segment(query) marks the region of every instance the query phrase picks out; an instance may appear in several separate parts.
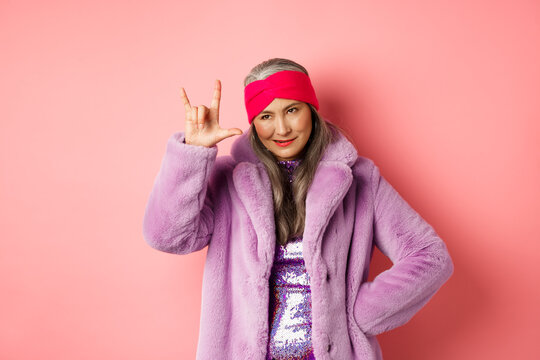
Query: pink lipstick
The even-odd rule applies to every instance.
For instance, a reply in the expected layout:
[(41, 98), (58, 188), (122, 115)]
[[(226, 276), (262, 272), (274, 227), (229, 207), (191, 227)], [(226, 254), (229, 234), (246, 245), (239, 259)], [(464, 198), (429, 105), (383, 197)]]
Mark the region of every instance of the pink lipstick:
[(295, 140), (293, 139), (289, 140), (287, 140), (282, 142), (275, 140), (274, 141), (276, 144), (277, 145), (281, 147), (285, 147), (292, 143)]

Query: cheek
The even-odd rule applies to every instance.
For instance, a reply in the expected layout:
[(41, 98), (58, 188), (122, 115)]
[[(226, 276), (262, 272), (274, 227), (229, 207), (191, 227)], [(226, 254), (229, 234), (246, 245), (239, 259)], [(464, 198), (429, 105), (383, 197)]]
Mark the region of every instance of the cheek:
[(304, 132), (309, 136), (309, 135), (311, 132), (312, 127), (312, 123), (311, 114), (309, 114), (307, 115), (300, 118), (302, 119), (299, 119), (298, 126), (298, 130)]
[(268, 124), (255, 123), (255, 128), (257, 132), (257, 133), (261, 139), (262, 140), (272, 135), (272, 132), (270, 126), (266, 125)]

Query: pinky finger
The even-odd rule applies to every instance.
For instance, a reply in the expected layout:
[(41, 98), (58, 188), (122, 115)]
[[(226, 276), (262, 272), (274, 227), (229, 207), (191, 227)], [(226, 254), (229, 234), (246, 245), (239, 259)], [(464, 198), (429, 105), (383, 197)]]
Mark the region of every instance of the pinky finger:
[(185, 128), (186, 134), (190, 134), (193, 133), (196, 128), (196, 124), (193, 122), (192, 111), (190, 110), (186, 115)]
[(198, 129), (197, 122), (197, 108), (196, 106), (192, 106), (190, 112), (190, 117), (189, 115), (190, 121), (185, 123), (187, 124), (185, 125), (189, 124), (190, 128), (191, 131), (194, 132)]

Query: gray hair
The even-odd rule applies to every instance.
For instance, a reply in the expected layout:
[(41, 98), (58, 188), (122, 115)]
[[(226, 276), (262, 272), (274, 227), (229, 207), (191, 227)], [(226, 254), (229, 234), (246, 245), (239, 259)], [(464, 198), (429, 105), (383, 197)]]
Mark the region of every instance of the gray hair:
[[(312, 115), (312, 131), (304, 152), (302, 161), (295, 171), (295, 177), (291, 187), (288, 182), (287, 175), (277, 162), (277, 158), (263, 145), (258, 136), (253, 121), (251, 124), (249, 137), (251, 146), (259, 159), (265, 166), (272, 186), (277, 243), (285, 245), (293, 235), (302, 235), (305, 224), (305, 201), (309, 187), (312, 181), (319, 162), (327, 146), (334, 141), (339, 131), (338, 127), (322, 118), (313, 105), (308, 104)], [(262, 80), (277, 72), (285, 70), (300, 71), (309, 76), (307, 70), (302, 66), (291, 60), (279, 58), (274, 58), (263, 62), (254, 67), (246, 77), (244, 81), (244, 87), (253, 81)]]
[(286, 70), (302, 72), (309, 76), (307, 70), (301, 65), (293, 61), (288, 59), (278, 58), (272, 58), (261, 63), (254, 67), (246, 77), (244, 81), (244, 86), (246, 86), (253, 81), (262, 80), (275, 73)]

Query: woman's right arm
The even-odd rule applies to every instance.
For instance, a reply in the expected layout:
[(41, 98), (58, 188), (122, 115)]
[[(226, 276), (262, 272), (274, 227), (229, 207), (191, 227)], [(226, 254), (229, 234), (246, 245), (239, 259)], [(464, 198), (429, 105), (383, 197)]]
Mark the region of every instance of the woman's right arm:
[(147, 204), (143, 222), (143, 236), (150, 246), (162, 251), (178, 254), (185, 254), (199, 250), (208, 244), (213, 231), (213, 190), (210, 178), (217, 155), (217, 143), (226, 138), (243, 133), (239, 128), (225, 129), (219, 126), (219, 110), (221, 95), (221, 82), (216, 80), (210, 109), (204, 105), (192, 106), (184, 89), (180, 89), (185, 111), (185, 132), (179, 132), (172, 135), (167, 144), (167, 149)]
[(217, 146), (209, 147), (184, 144), (184, 132), (174, 133), (169, 139), (165, 154), (146, 206), (143, 222), (143, 234), (147, 243), (154, 248), (161, 251), (177, 254), (185, 254), (200, 250), (208, 244), (213, 231), (213, 199), (212, 192), (208, 185), (209, 179), (217, 154)]

